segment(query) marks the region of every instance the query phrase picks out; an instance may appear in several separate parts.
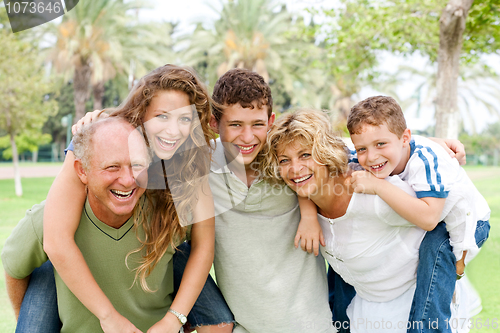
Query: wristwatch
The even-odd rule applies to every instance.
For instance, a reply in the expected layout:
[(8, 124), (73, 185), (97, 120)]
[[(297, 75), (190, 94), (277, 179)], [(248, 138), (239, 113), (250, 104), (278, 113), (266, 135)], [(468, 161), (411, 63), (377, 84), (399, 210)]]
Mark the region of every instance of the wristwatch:
[(187, 320), (186, 316), (172, 309), (170, 309), (167, 311), (175, 315), (178, 319), (182, 325), (186, 324)]

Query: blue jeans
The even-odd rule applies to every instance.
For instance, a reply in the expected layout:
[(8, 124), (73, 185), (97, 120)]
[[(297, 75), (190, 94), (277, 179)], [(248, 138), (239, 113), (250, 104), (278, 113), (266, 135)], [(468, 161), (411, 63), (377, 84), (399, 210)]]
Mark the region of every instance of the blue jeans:
[(331, 266), (328, 266), (328, 277), (329, 299), (330, 308), (332, 312), (332, 318), (333, 324), (339, 333), (350, 333), (349, 324), (349, 319), (346, 313), (346, 310), (352, 299), (355, 295), (354, 287), (348, 284), (333, 270)]
[[(450, 305), (454, 292), (456, 280), (456, 258), (452, 251), (449, 241), (449, 235), (445, 228), (445, 224), (441, 221), (435, 229), (427, 233), (420, 246), (419, 255), (419, 264), (417, 270), (417, 277), (416, 288), (410, 313), (408, 333), (425, 332), (451, 332), (451, 327), (447, 328), (445, 320), (450, 318), (451, 314)], [(480, 248), (489, 236), (490, 225), (488, 221), (478, 221), (475, 233), (476, 243)]]
[(24, 297), (20, 311), (15, 333), (38, 332), (59, 332), (62, 326), (58, 313), (56, 287), (54, 277), (53, 267), (50, 260), (33, 271), (30, 278), (29, 285)]
[[(57, 304), (56, 287), (54, 277), (53, 267), (50, 262), (46, 262), (40, 267), (33, 271), (21, 308), (17, 325), (16, 332), (23, 333), (48, 333), (59, 332), (62, 325), (59, 319)], [(207, 281), (198, 299), (187, 317), (190, 324), (193, 327), (204, 325), (216, 325), (224, 323), (234, 323), (234, 318), (217, 286), (209, 275)], [(177, 291), (190, 253), (191, 248), (189, 244), (185, 242), (179, 246), (173, 257), (174, 275), (174, 295)]]
[[(456, 260), (449, 242), (449, 235), (443, 222), (440, 222), (434, 230), (427, 232), (420, 246), (419, 253), (419, 263), (417, 269), (417, 277), (415, 294), (410, 312), (408, 333), (451, 332), (450, 328), (446, 329), (445, 320), (450, 318), (451, 314), (450, 306), (456, 282)], [(333, 322), (338, 321), (342, 323), (349, 320), (345, 311), (355, 294), (353, 287), (347, 284), (329, 267), (328, 277), (330, 306), (333, 314)], [(478, 221), (475, 233), (476, 243), (480, 248), (489, 236), (490, 225), (488, 221)], [(349, 332), (349, 330), (340, 327), (342, 332)]]
[[(205, 284), (196, 302), (187, 317), (191, 327), (214, 325), (218, 325), (224, 323), (235, 323), (234, 317), (220, 291), (211, 276), (209, 275)], [(189, 255), (190, 255), (191, 247), (188, 242), (185, 242), (179, 246), (173, 257), (174, 273), (174, 297), (179, 287)]]

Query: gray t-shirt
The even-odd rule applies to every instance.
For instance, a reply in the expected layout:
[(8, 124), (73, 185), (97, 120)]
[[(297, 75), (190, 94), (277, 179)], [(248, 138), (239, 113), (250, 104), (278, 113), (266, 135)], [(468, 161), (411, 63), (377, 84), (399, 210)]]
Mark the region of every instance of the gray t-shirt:
[(321, 255), (317, 257), (294, 247), (294, 239), (300, 219), (298, 203), (295, 193), (285, 185), (274, 186), (263, 180), (256, 181), (249, 188), (227, 168), (222, 144), (217, 140), (210, 176), (210, 186), (214, 197), (216, 218), (215, 259), (214, 263), (217, 282), (238, 324), (233, 332), (270, 333), (279, 333), (336, 332), (331, 323), (331, 312), (329, 308), (325, 261)]

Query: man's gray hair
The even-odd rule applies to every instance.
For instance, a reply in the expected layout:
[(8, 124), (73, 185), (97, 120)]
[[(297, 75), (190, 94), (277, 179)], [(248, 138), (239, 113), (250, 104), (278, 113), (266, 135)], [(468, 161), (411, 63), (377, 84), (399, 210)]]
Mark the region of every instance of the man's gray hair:
[(98, 119), (98, 120), (85, 125), (73, 136), (74, 154), (76, 159), (80, 160), (84, 169), (89, 170), (90, 166), (90, 162), (93, 152), (93, 139), (95, 134), (100, 127), (105, 124), (111, 122), (118, 121), (123, 122), (127, 122), (123, 118), (115, 117), (110, 117), (108, 118)]

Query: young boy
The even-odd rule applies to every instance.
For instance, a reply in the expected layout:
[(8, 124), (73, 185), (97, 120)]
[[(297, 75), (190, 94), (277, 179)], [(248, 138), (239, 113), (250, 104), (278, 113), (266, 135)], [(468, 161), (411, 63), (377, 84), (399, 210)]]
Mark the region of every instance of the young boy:
[[(268, 132), (275, 118), (272, 108), (272, 98), (270, 88), (259, 74), (243, 69), (233, 69), (224, 74), (215, 84), (213, 98), (219, 105), (214, 111), (211, 125), (220, 136), (216, 143), (210, 177), (210, 185), (214, 197), (216, 218), (216, 231), (214, 267), (219, 287), (238, 323), (233, 332), (294, 332), (298, 333), (313, 332), (336, 332), (331, 323), (331, 314), (328, 303), (328, 293), (324, 259), (320, 256), (315, 256), (294, 248), (293, 244), (300, 218), (297, 196), (284, 185), (273, 186), (261, 178), (262, 154)], [(315, 211), (308, 215), (317, 216)]]
[[(463, 276), (465, 264), (477, 254), (479, 248), (488, 236), (490, 211), (485, 199), (481, 196), (457, 161), (449, 156), (439, 145), (428, 139), (412, 135), (406, 124), (402, 110), (395, 100), (390, 97), (376, 96), (361, 101), (352, 108), (348, 118), (347, 126), (356, 150), (357, 160), (366, 171), (353, 172), (352, 182), (356, 192), (378, 195), (402, 217), (425, 230), (434, 230), (440, 221), (445, 221), (455, 260), (449, 251), (443, 254), (445, 258), (437, 260), (440, 254), (443, 237), (436, 236), (437, 246), (421, 246), (421, 261), (430, 263), (433, 257), (440, 266), (419, 267), (417, 278), (417, 287), (415, 303), (419, 303), (423, 306), (414, 310), (414, 319), (423, 321), (424, 329), (430, 328), (431, 315), (438, 322), (440, 331), (447, 331), (445, 320), (451, 312), (450, 304), (454, 288), (453, 267), (450, 263), (455, 264), (458, 278)], [(392, 175), (397, 175), (411, 186), (417, 194), (417, 198), (413, 198), (383, 179)], [(421, 302), (422, 295), (430, 295), (425, 301)], [(434, 289), (438, 291), (433, 293), (425, 292)], [(422, 287), (426, 289), (419, 289), (419, 278)], [(430, 253), (437, 248), (437, 254)], [(422, 250), (427, 251), (422, 257)], [(446, 234), (442, 229), (441, 235)]]

